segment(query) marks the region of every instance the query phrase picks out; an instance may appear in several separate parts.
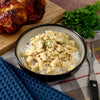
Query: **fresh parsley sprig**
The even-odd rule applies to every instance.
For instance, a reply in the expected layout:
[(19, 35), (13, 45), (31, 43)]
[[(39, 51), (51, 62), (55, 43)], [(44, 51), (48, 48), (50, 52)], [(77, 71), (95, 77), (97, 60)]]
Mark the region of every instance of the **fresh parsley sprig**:
[(62, 24), (67, 26), (75, 30), (76, 31), (82, 36), (86, 39), (90, 37), (93, 38), (95, 37), (94, 29), (96, 29), (100, 30), (100, 17), (97, 13), (100, 9), (100, 1), (95, 2), (94, 4), (86, 6), (87, 7), (75, 9), (74, 11), (66, 11), (61, 20)]

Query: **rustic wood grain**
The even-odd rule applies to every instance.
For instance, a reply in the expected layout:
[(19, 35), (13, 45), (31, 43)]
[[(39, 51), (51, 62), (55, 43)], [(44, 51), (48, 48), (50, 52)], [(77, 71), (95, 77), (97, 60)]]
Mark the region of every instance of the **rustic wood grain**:
[(70, 11), (74, 10), (74, 9), (83, 7), (87, 5), (90, 5), (96, 2), (96, 1), (100, 1), (98, 0), (49, 0), (57, 4), (63, 8)]
[(46, 11), (44, 16), (42, 20), (39, 22), (35, 24), (28, 25), (24, 25), (17, 33), (13, 34), (0, 34), (0, 55), (4, 54), (6, 52), (12, 48), (13, 48), (15, 43), (17, 39), (23, 32), (32, 27), (39, 24), (50, 23), (56, 23), (62, 16), (62, 14), (66, 11), (64, 9), (53, 3), (47, 0), (46, 3), (47, 3), (46, 6)]

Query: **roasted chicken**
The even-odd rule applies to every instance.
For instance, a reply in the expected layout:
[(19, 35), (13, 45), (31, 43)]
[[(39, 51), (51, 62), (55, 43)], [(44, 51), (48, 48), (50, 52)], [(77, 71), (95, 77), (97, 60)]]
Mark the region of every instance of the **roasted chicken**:
[(24, 24), (31, 24), (36, 22), (37, 21), (41, 20), (44, 14), (45, 10), (45, 0), (0, 0), (0, 33), (7, 32), (7, 33), (11, 33), (16, 31)]

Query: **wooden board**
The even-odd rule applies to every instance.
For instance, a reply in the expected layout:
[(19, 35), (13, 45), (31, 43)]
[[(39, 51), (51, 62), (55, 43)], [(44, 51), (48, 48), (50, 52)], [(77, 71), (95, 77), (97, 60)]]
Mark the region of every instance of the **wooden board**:
[(39, 24), (50, 23), (55, 23), (59, 21), (59, 20), (62, 16), (62, 14), (66, 11), (64, 9), (57, 5), (47, 0), (46, 3), (46, 11), (42, 20), (39, 22), (35, 24), (27, 25), (22, 26), (22, 27), (17, 33), (13, 34), (0, 34), (0, 55), (1, 55), (13, 48), (17, 39), (23, 32), (32, 27)]

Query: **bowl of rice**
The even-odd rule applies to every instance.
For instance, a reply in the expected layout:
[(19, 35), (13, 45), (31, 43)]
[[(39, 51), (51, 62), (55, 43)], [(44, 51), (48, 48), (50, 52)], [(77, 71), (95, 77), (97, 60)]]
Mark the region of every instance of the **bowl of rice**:
[(29, 29), (23, 33), (21, 35), (18, 39), (16, 43), (15, 50), (15, 55), (21, 68), (22, 69), (28, 74), (34, 77), (44, 81), (54, 81), (59, 80), (65, 78), (70, 75), (75, 73), (80, 67), (83, 63), (85, 59), (87, 51), (86, 46), (85, 40), (76, 32), (73, 30), (65, 26), (57, 24), (43, 24), (41, 25), (35, 26)]

